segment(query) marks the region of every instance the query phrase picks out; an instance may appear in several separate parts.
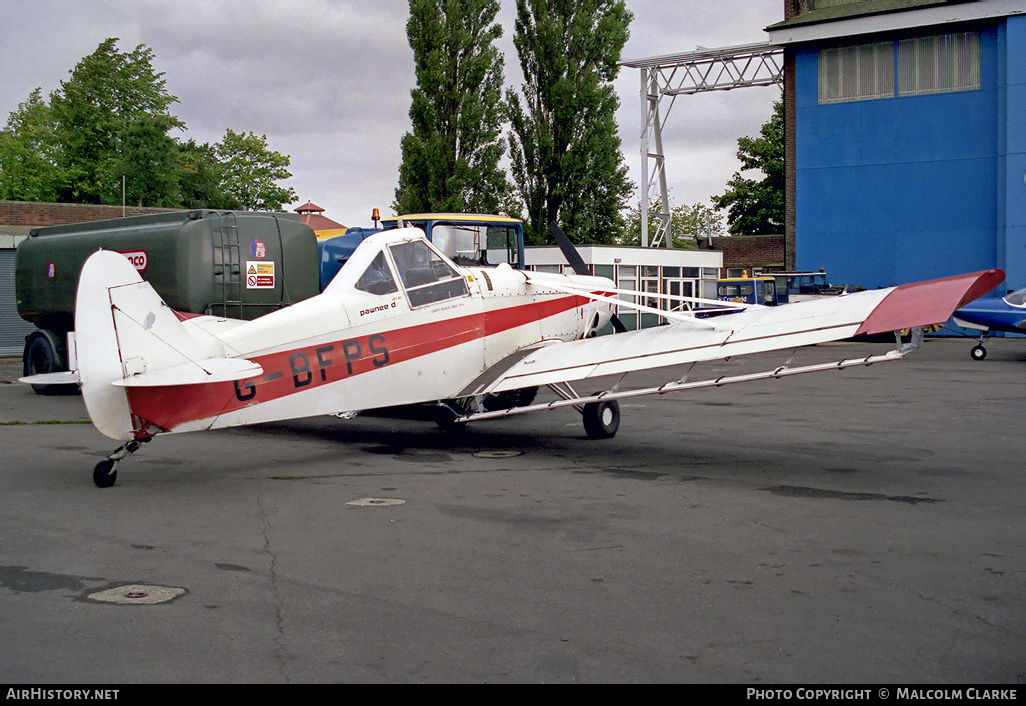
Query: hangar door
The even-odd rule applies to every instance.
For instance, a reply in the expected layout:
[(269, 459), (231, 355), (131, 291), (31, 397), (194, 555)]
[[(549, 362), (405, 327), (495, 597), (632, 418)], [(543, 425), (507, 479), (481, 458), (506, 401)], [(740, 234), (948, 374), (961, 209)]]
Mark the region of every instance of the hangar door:
[(35, 329), (34, 325), (21, 318), (17, 311), (15, 284), (15, 249), (10, 249), (0, 250), (0, 355), (12, 355), (21, 356), (25, 345), (25, 337)]

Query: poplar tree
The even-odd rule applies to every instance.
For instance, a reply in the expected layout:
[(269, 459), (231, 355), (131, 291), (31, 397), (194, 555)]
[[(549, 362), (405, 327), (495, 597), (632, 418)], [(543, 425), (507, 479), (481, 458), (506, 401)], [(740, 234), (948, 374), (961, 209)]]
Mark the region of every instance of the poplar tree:
[(518, 0), (514, 40), (523, 73), (522, 97), (510, 88), (507, 92), (511, 130), (509, 141), (513, 178), (518, 198), (526, 211), (525, 232), (530, 242), (540, 244), (550, 242), (548, 223), (558, 222), (569, 237), (579, 242), (611, 243), (621, 236), (624, 226), (622, 210), (632, 190), (621, 151), (615, 115), (619, 102), (612, 85), (619, 71), (620, 53), (629, 36), (629, 24), (633, 17), (622, 0)]
[(505, 151), (501, 136), (502, 108), (503, 60), (494, 43), (502, 34), (502, 27), (494, 22), (499, 6), (499, 0), (411, 0), (407, 34), (414, 56), (417, 85), (411, 92), (410, 116), (413, 128), (401, 140), (402, 161), (394, 206), (399, 214), (419, 212), (498, 212), (508, 191), (505, 175), (498, 165)]

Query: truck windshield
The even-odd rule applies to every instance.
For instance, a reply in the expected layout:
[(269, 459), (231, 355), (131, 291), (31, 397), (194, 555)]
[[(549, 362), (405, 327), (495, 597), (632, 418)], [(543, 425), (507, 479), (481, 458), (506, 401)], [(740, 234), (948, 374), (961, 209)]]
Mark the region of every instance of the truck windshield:
[(493, 266), (504, 263), (516, 267), (518, 263), (519, 247), (518, 229), (511, 226), (488, 224), (436, 223), (431, 227), (430, 240), (438, 249), (457, 264), (463, 266), (486, 265)]

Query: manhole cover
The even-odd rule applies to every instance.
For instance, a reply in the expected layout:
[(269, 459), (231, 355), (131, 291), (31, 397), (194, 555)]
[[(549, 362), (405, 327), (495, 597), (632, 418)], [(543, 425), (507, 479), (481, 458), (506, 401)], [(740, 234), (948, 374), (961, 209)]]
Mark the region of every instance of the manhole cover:
[(91, 600), (122, 605), (151, 605), (169, 602), (182, 595), (186, 592), (184, 588), (149, 585), (125, 585), (90, 594), (86, 597)]
[(490, 451), (482, 451), (476, 452), (472, 455), (479, 458), (506, 458), (515, 457), (523, 454), (523, 451), (515, 450), (494, 450)]
[(364, 498), (356, 500), (350, 501), (346, 503), (347, 505), (363, 507), (392, 506), (403, 505), (407, 501), (399, 499), (379, 498)]

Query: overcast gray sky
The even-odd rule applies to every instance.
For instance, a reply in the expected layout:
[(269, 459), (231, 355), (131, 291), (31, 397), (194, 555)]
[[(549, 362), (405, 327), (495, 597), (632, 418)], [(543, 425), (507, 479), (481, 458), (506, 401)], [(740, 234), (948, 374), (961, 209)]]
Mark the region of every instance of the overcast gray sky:
[[(155, 52), (154, 69), (165, 74), (168, 90), (181, 101), (171, 109), (187, 126), (180, 138), (219, 142), (227, 128), (267, 136), (270, 148), (291, 156), (292, 185), (300, 202), (312, 201), (326, 209), (326, 215), (346, 225), (369, 225), (373, 206), (390, 215), (400, 160), (399, 141), (409, 127), (409, 92), (414, 84), (411, 52), (405, 36), (408, 0), (176, 0), (0, 0), (0, 121), (39, 86), (49, 95), (80, 59), (93, 52), (106, 37), (118, 37), (122, 52), (144, 43)], [(737, 137), (756, 134), (769, 115), (780, 89), (772, 87), (710, 93), (677, 99), (665, 128), (664, 143), (672, 202), (694, 204), (724, 191), (726, 182), (740, 166), (735, 156)], [(676, 1), (626, 0), (634, 18), (624, 60), (766, 40), (765, 27), (783, 18), (781, 0)], [(625, 157), (633, 183), (640, 183), (640, 79), (638, 70), (624, 68), (616, 84), (621, 103), (618, 119)], [(519, 67), (512, 41), (515, 0), (502, 0), (499, 20), (505, 31), (499, 47), (505, 56), (507, 84), (519, 84)]]

